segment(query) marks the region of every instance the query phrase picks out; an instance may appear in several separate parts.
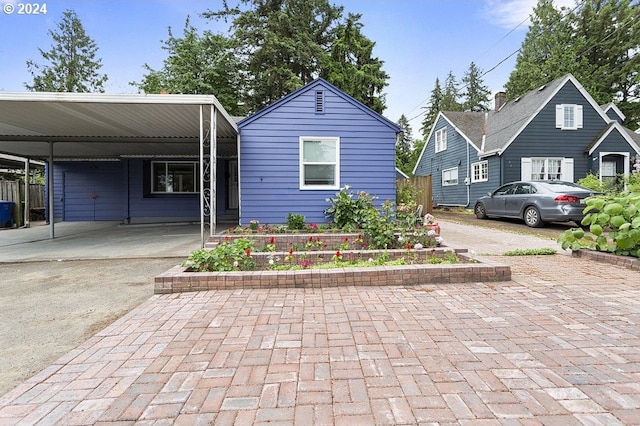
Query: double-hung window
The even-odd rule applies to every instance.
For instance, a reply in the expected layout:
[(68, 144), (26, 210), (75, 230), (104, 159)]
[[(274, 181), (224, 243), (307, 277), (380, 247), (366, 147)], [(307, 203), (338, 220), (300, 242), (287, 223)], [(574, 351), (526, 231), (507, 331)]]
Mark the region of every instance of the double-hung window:
[(479, 182), (483, 182), (488, 181), (488, 161), (479, 161), (481, 162), (472, 163), (472, 183)]
[(199, 191), (198, 186), (198, 173), (197, 162), (185, 161), (173, 162), (153, 161), (151, 164), (152, 193), (195, 193)]
[(562, 164), (563, 162), (561, 158), (531, 158), (531, 165), (532, 171), (531, 180), (561, 180), (562, 172)]
[(444, 169), (442, 172), (442, 186), (448, 186), (457, 185), (458, 183), (458, 167), (453, 167), (455, 168)]
[(435, 152), (437, 153), (443, 151), (447, 149), (447, 131), (446, 127), (441, 129), (437, 130), (435, 134)]
[(300, 189), (338, 189), (340, 184), (339, 179), (339, 137), (300, 137)]
[(570, 104), (558, 104), (556, 107), (556, 128), (564, 130), (576, 130), (583, 127), (583, 109), (582, 105)]

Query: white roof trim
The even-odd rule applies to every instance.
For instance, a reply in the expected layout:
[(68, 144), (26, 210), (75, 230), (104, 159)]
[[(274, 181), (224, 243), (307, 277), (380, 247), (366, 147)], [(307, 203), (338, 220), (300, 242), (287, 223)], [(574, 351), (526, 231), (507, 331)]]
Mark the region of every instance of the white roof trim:
[(498, 155), (501, 155), (527, 127), (533, 120), (551, 101), (560, 90), (565, 86), (567, 82), (571, 81), (596, 112), (596, 113), (600, 115), (605, 124), (610, 122), (611, 120), (604, 112), (582, 85), (577, 80), (572, 74), (568, 74), (564, 80), (557, 86), (553, 92), (551, 92), (546, 101), (542, 103), (538, 109), (533, 113), (529, 117), (507, 143), (498, 150)]
[(619, 123), (617, 122), (613, 122), (609, 129), (602, 135), (594, 145), (588, 152), (590, 156), (604, 141), (608, 136), (615, 128), (623, 138), (636, 153), (636, 154), (640, 154), (640, 148)]
[(626, 119), (626, 115), (613, 103), (611, 102), (605, 105), (604, 105), (602, 109), (604, 111), (605, 115), (607, 111), (611, 109), (624, 121)]

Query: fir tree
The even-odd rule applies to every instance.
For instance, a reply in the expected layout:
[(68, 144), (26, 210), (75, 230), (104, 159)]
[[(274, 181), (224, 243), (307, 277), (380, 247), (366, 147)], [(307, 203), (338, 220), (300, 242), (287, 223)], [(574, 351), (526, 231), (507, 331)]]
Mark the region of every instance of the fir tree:
[(471, 62), (469, 68), (463, 77), (462, 82), (465, 87), (463, 107), (463, 111), (487, 111), (491, 93), (489, 89), (483, 82), (481, 77), (482, 71), (476, 66), (474, 62)]
[(49, 51), (38, 49), (45, 63), (39, 64), (32, 60), (27, 61), (27, 67), (33, 78), (32, 84), (25, 84), (26, 88), (31, 91), (70, 92), (104, 92), (104, 84), (107, 80), (107, 76), (98, 72), (102, 66), (101, 59), (95, 58), (98, 49), (96, 43), (86, 34), (83, 25), (74, 10), (66, 10), (57, 26), (58, 31), (51, 30), (48, 32), (54, 43)]

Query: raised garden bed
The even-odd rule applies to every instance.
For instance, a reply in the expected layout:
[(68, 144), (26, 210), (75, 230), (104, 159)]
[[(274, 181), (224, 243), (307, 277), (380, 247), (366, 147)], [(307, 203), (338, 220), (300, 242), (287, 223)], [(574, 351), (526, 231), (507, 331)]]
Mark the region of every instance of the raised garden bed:
[[(158, 294), (219, 289), (278, 288), (310, 288), (344, 286), (415, 285), (435, 283), (454, 283), (510, 281), (511, 271), (509, 266), (488, 261), (481, 262), (470, 258), (465, 250), (456, 250), (460, 263), (454, 264), (435, 264), (419, 263), (421, 259), (431, 256), (442, 256), (446, 248), (415, 250), (390, 250), (384, 251), (391, 259), (403, 256), (410, 256), (414, 262), (406, 265), (360, 267), (337, 267), (329, 269), (311, 269), (276, 271), (267, 269), (248, 271), (210, 272), (194, 272), (183, 266), (176, 266), (155, 278), (154, 292)], [(269, 258), (275, 256), (285, 256), (287, 252), (255, 252), (251, 254), (258, 269), (267, 267)], [(330, 260), (334, 253), (329, 251), (309, 251), (296, 253), (290, 261), (296, 263), (302, 256), (325, 257)], [(343, 251), (344, 259), (354, 256), (365, 258), (381, 252), (371, 250)], [(305, 236), (301, 236), (297, 243), (286, 238), (298, 236), (287, 235), (282, 244), (303, 244)], [(344, 242), (345, 235), (341, 234), (337, 242)], [(266, 236), (266, 244), (270, 243), (270, 237)], [(328, 236), (323, 236), (324, 241)]]

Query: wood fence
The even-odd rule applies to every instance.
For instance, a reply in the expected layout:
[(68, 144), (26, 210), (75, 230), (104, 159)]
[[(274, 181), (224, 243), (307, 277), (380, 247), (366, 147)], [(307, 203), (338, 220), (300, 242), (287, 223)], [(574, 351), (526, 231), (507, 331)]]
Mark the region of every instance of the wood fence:
[[(25, 188), (24, 182), (18, 181), (0, 181), (0, 200), (9, 201), (14, 202), (13, 213), (12, 217), (15, 223), (19, 226), (24, 226)], [(36, 184), (29, 184), (29, 200), (30, 216), (42, 216), (45, 206), (45, 196), (44, 185)]]
[(406, 186), (412, 186), (415, 190), (415, 197), (417, 205), (423, 205), (423, 209), (424, 213), (432, 213), (433, 208), (432, 199), (432, 181), (431, 174), (427, 176), (415, 176), (408, 179), (398, 179), (396, 182), (398, 188), (403, 188)]

